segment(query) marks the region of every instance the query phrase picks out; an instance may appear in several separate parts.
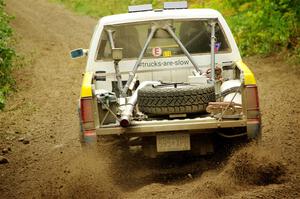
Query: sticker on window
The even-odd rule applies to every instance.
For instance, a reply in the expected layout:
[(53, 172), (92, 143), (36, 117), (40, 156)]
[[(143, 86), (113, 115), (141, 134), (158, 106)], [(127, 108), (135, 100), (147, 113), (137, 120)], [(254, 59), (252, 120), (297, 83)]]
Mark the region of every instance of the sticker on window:
[(170, 51), (164, 51), (163, 53), (163, 57), (171, 57), (172, 56), (172, 52)]
[(162, 49), (159, 47), (154, 47), (152, 50), (152, 54), (154, 57), (158, 57), (162, 55)]
[(216, 54), (219, 50), (221, 46), (221, 42), (219, 42), (215, 44), (215, 52)]

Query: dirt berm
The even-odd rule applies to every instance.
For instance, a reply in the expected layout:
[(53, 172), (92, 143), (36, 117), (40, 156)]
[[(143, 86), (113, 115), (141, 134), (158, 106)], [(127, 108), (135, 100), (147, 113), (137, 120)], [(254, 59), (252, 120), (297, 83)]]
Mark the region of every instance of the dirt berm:
[(81, 150), (78, 139), (78, 122), (76, 107), (85, 60), (71, 61), (68, 54), (71, 49), (79, 47), (88, 47), (96, 20), (88, 17), (77, 15), (56, 4), (43, 0), (8, 0), (7, 5), (7, 12), (16, 17), (12, 23), (17, 35), (17, 50), (25, 55), (25, 66), (15, 71), (14, 75), (17, 81), (18, 91), (9, 97), (7, 107), (0, 114), (0, 149), (7, 148), (4, 155), (10, 163), (0, 165), (0, 198), (299, 198), (300, 156), (300, 105), (299, 101), (300, 93), (300, 66), (293, 66), (282, 61), (279, 57), (259, 58), (249, 58), (245, 60), (257, 76), (263, 120), (263, 133), (261, 146), (249, 146), (239, 149), (226, 159), (220, 153), (211, 158), (187, 159), (183, 157), (176, 159), (171, 158), (156, 160), (145, 159), (139, 153), (127, 154), (110, 146), (100, 146), (97, 153), (86, 155)]

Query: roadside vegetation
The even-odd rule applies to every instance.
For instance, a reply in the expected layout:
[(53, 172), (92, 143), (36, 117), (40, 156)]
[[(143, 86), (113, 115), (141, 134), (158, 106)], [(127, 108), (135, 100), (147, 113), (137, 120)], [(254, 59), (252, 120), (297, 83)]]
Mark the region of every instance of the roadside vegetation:
[[(289, 59), (300, 63), (300, 32), (299, 28), (300, 20), (300, 5), (297, 1), (283, 0), (225, 0), (188, 0), (190, 7), (195, 8), (207, 7), (208, 8), (214, 8), (218, 10), (224, 15), (230, 26), (241, 51), (243, 55), (261, 55), (265, 56), (276, 53), (282, 52), (289, 57)], [(104, 0), (51, 0), (61, 2), (66, 6), (82, 14), (86, 14), (95, 17), (100, 17), (113, 14), (127, 12), (127, 6), (150, 3), (157, 8), (161, 8), (163, 3), (169, 0), (124, 0), (120, 1), (116, 0), (112, 0), (108, 1)]]
[(11, 47), (12, 41), (11, 36), (12, 38), (13, 31), (11, 27), (10, 28), (9, 23), (12, 18), (5, 13), (4, 9), (5, 5), (4, 0), (0, 0), (0, 110), (4, 108), (5, 102), (5, 98), (8, 94), (13, 88), (15, 83), (14, 80), (11, 75), (13, 64), (14, 59), (16, 55), (16, 54), (13, 48)]
[[(300, 5), (298, 1), (282, 0), (214, 0), (188, 0), (190, 7), (195, 8), (214, 8), (220, 11), (225, 17), (233, 33), (241, 51), (244, 56), (257, 55), (267, 56), (276, 53), (281, 53), (291, 61), (295, 63), (300, 63)], [(0, 0), (0, 110), (4, 108), (5, 98), (14, 87), (14, 80), (11, 74), (16, 54), (12, 46), (12, 38), (13, 31), (9, 24), (12, 17), (7, 15), (4, 10), (5, 4), (4, 0)], [(128, 5), (134, 5), (150, 3), (156, 8), (161, 8), (163, 3), (171, 0), (109, 0), (49, 0), (59, 2), (79, 13), (96, 17), (100, 17), (108, 15), (127, 12)]]
[(282, 0), (237, 0), (233, 1), (225, 0), (215, 0), (208, 4), (207, 7), (211, 6), (221, 11), (226, 17), (241, 51), (245, 55), (269, 55), (278, 52), (287, 52), (290, 57), (300, 62), (300, 18), (300, 5), (298, 1)]

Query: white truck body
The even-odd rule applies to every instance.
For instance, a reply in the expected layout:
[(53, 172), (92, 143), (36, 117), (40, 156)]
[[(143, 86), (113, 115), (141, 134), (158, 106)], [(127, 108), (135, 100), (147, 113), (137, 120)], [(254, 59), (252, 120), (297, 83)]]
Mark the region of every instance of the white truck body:
[[(79, 115), (81, 127), (81, 142), (86, 143), (97, 140), (97, 136), (119, 136), (126, 139), (129, 146), (142, 146), (144, 153), (154, 157), (156, 153), (174, 151), (191, 151), (202, 155), (213, 152), (212, 137), (219, 136), (225, 138), (245, 137), (249, 139), (256, 139), (260, 137), (261, 129), (261, 123), (257, 89), (255, 77), (249, 68), (243, 63), (235, 40), (223, 16), (217, 11), (210, 9), (168, 9), (137, 12), (108, 16), (100, 19), (95, 28), (89, 49), (86, 69), (84, 74), (79, 106)], [(73, 58), (82, 56), (87, 53), (80, 48), (71, 52)], [(122, 35), (124, 33), (131, 34), (131, 37)], [(138, 40), (129, 40), (133, 37)], [(140, 48), (134, 45), (139, 44)]]
[[(101, 18), (96, 27), (90, 45), (86, 70), (87, 72), (106, 71), (107, 79), (102, 85), (104, 89), (111, 90), (111, 81), (115, 81), (115, 75), (114, 64), (112, 61), (104, 60), (96, 60), (101, 34), (107, 34), (103, 31), (105, 26), (142, 22), (147, 21), (172, 20), (180, 19), (181, 20), (217, 19), (226, 37), (231, 50), (230, 52), (216, 54), (216, 63), (222, 65), (228, 63), (240, 61), (241, 57), (236, 43), (228, 25), (222, 15), (218, 11), (210, 9), (184, 9), (180, 10), (169, 10), (151, 11), (114, 15)], [(188, 75), (193, 70), (193, 66), (186, 56), (183, 53), (183, 55), (166, 58), (144, 58), (138, 72), (138, 76), (140, 80), (160, 80), (176, 82), (186, 82)], [(132, 71), (134, 65), (137, 59), (122, 59), (119, 64), (123, 80), (128, 80), (128, 72)], [(200, 68), (205, 69), (209, 68), (211, 56), (209, 52), (204, 54), (193, 54), (193, 56)], [(159, 67), (156, 66), (160, 63)]]

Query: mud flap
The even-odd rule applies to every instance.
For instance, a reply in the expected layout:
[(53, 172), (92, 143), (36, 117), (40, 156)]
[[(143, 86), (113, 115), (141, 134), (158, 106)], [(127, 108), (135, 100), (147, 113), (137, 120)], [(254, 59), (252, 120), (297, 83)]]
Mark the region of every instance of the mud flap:
[(247, 132), (248, 138), (253, 139), (257, 139), (257, 140), (261, 139), (261, 122), (258, 120), (248, 120), (247, 123)]
[(86, 144), (94, 144), (98, 141), (97, 140), (96, 130), (85, 130), (87, 131), (83, 131), (82, 141)]

